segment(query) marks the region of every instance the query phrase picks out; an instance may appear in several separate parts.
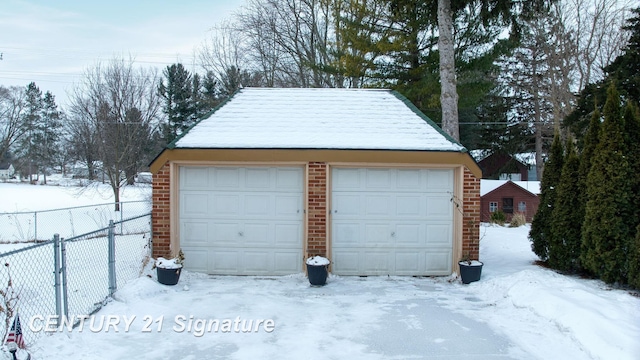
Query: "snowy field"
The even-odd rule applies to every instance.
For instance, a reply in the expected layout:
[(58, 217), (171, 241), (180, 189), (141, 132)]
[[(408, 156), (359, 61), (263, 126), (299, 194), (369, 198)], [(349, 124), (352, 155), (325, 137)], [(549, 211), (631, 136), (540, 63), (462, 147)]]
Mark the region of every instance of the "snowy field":
[[(527, 239), (529, 227), (511, 228), (482, 226), (481, 259), (485, 263), (481, 281), (464, 286), (455, 276), (428, 278), (398, 277), (349, 277), (331, 276), (325, 287), (310, 287), (304, 274), (276, 277), (248, 277), (216, 276), (185, 272), (176, 286), (158, 285), (152, 271), (120, 288), (113, 300), (86, 322), (84, 328), (38, 336), (29, 346), (34, 359), (431, 359), (435, 358), (472, 359), (640, 359), (640, 297), (627, 291), (612, 288), (599, 281), (566, 276), (533, 264), (536, 258)], [(32, 317), (22, 319), (24, 332), (42, 331), (42, 322)], [(37, 205), (20, 202), (24, 208), (37, 209)], [(0, 184), (0, 192), (5, 195), (5, 184)]]
[[(133, 186), (126, 186), (122, 189), (120, 201), (124, 202), (121, 212), (115, 212), (113, 203), (114, 199), (113, 193), (109, 185), (95, 182), (86, 186), (87, 180), (64, 179), (59, 176), (51, 176), (47, 186), (24, 183), (0, 183), (0, 243), (15, 244), (12, 248), (23, 247), (20, 243), (31, 242), (36, 238), (41, 241), (50, 240), (55, 232), (66, 238), (89, 232), (107, 226), (109, 220), (117, 221), (151, 212), (150, 211), (151, 184), (137, 184)], [(9, 251), (11, 247), (0, 247), (1, 251)], [(67, 208), (60, 211), (49, 210)]]

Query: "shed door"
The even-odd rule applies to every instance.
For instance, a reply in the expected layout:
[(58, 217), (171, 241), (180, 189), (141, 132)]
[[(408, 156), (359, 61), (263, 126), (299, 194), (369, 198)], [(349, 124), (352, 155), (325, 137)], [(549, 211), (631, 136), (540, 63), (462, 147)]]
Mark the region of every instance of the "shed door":
[(180, 167), (179, 222), (181, 247), (185, 254), (185, 269), (206, 272), (212, 274), (245, 275), (281, 275), (301, 272), (303, 233), (303, 172), (301, 168), (283, 167)]
[(453, 192), (453, 169), (441, 169), (335, 168), (332, 172), (332, 188), (331, 221), (333, 273), (343, 275), (447, 275), (451, 273), (453, 242), (453, 206), (451, 199)]

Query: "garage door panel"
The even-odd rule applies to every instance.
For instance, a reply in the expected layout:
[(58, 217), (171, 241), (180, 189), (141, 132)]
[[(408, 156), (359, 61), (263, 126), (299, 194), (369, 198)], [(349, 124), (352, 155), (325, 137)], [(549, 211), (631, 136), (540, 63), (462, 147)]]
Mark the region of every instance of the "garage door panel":
[(423, 180), (422, 171), (418, 170), (410, 169), (405, 170), (398, 170), (396, 173), (396, 189), (403, 191), (412, 191), (417, 192), (424, 188), (423, 184)]
[(204, 189), (208, 188), (209, 184), (209, 169), (205, 167), (191, 167), (185, 169), (183, 173), (184, 183), (182, 180), (180, 183), (180, 188), (197, 189)]
[(241, 208), (240, 203), (241, 199), (240, 195), (226, 194), (214, 194), (213, 197), (213, 213), (210, 215), (214, 217), (223, 216), (235, 217), (240, 214)]
[(429, 196), (427, 199), (427, 217), (432, 219), (437, 218), (446, 219), (450, 219), (452, 215), (452, 209), (453, 205), (450, 196)]
[(359, 194), (343, 193), (345, 194), (337, 194), (334, 196), (333, 207), (333, 212), (335, 215), (340, 217), (359, 216), (363, 209), (361, 205), (361, 199)]
[(208, 205), (209, 201), (208, 194), (204, 192), (189, 192), (181, 195), (182, 213), (184, 215), (194, 217), (206, 217), (208, 213), (209, 206)]
[(339, 189), (343, 191), (348, 190), (357, 190), (361, 188), (360, 179), (360, 173), (358, 169), (339, 169), (339, 171), (334, 171), (334, 176), (332, 179), (332, 185), (334, 189)]
[(420, 272), (420, 271), (423, 266), (421, 263), (422, 259), (422, 253), (411, 252), (401, 251), (397, 251), (395, 254), (395, 271), (396, 275), (413, 275)]
[(186, 242), (194, 246), (206, 246), (208, 243), (208, 237), (209, 233), (208, 226), (208, 221), (185, 221), (183, 224), (184, 230), (183, 234)]
[(356, 244), (361, 240), (360, 231), (360, 223), (354, 223), (342, 222), (340, 223), (334, 223), (333, 227), (334, 233), (333, 239), (334, 243), (344, 244), (346, 246)]
[(390, 172), (386, 169), (364, 169), (364, 172), (366, 181), (365, 185), (368, 189), (387, 190), (392, 186), (391, 180), (391, 176)]
[(275, 215), (278, 217), (288, 217), (300, 215), (301, 211), (302, 197), (294, 195), (293, 196), (287, 195), (276, 195), (275, 200)]
[(366, 250), (363, 251), (364, 259), (362, 266), (365, 272), (369, 274), (380, 275), (385, 275), (389, 273), (389, 269), (392, 268), (391, 259), (387, 251), (374, 251)]
[(425, 258), (426, 270), (430, 273), (434, 275), (447, 275), (451, 273), (451, 261), (452, 253), (450, 249), (443, 249), (439, 250), (431, 250), (425, 254)]
[(424, 241), (423, 224), (399, 224), (395, 226), (394, 237), (396, 246), (411, 246), (418, 247), (424, 245)]
[(275, 172), (275, 186), (274, 190), (280, 191), (289, 192), (293, 189), (299, 188), (303, 181), (302, 173), (299, 169), (295, 169), (277, 168)]
[(263, 168), (258, 168), (254, 169), (245, 169), (244, 185), (243, 189), (246, 191), (263, 191), (268, 190), (272, 188), (272, 183), (271, 174), (269, 169)]
[(189, 259), (189, 268), (194, 271), (199, 271), (206, 272), (208, 268), (209, 257), (209, 253), (207, 247), (181, 247), (186, 259)]
[(334, 253), (333, 268), (339, 268), (342, 275), (359, 275), (361, 272), (360, 267), (360, 252), (356, 250), (343, 249), (339, 252)]
[(429, 170), (427, 173), (427, 177), (428, 189), (432, 192), (449, 191), (453, 191), (453, 174), (451, 170), (446, 170)]
[(395, 215), (401, 218), (414, 217), (418, 217), (424, 214), (424, 208), (426, 208), (422, 205), (424, 202), (424, 196), (397, 196), (395, 199)]
[(241, 169), (232, 167), (226, 168), (222, 167), (220, 168), (210, 168), (214, 175), (213, 176), (214, 181), (210, 188), (217, 189), (227, 189), (225, 190), (235, 189), (237, 190), (241, 188), (241, 180), (240, 182), (241, 174), (240, 176)]
[(275, 229), (275, 235), (274, 242), (275, 246), (280, 248), (282, 247), (286, 248), (295, 247), (299, 244), (299, 238), (302, 231), (301, 225), (295, 222), (289, 223), (291, 224), (282, 223), (274, 225)]
[[(209, 239), (209, 246), (226, 246), (230, 245), (235, 244), (237, 240), (241, 233), (239, 224), (235, 222), (212, 221), (212, 225), (209, 227), (213, 230), (211, 232), (211, 236)], [(181, 239), (181, 243), (189, 240), (187, 239)]]
[(269, 273), (269, 270), (273, 268), (271, 262), (271, 258), (272, 254), (264, 251), (256, 251), (246, 250), (242, 255), (242, 257), (244, 264), (243, 268), (244, 272), (253, 274), (258, 275), (265, 275)]
[(248, 194), (244, 194), (244, 213), (250, 217), (254, 216), (263, 217), (269, 217), (272, 213), (270, 208), (271, 200), (271, 195)]
[(426, 245), (429, 246), (452, 247), (452, 232), (451, 225), (446, 223), (432, 223), (426, 225)]
[[(242, 275), (288, 274), (302, 271), (303, 205), (302, 168), (257, 167), (212, 167), (206, 168), (180, 167), (180, 240), (182, 249), (199, 249), (199, 260), (187, 260), (185, 265), (188, 270), (205, 271), (215, 274)], [(200, 177), (195, 181), (188, 181), (187, 177), (194, 172)], [(189, 188), (189, 184), (200, 186), (197, 191)], [(208, 258), (206, 265), (203, 258)]]
[[(365, 196), (364, 211), (367, 216), (389, 216), (393, 208), (391, 202), (391, 196), (387, 195), (382, 195), (372, 194)], [(364, 204), (358, 204), (360, 207)]]
[(392, 245), (396, 241), (392, 238), (390, 229), (388, 224), (368, 223), (364, 225), (364, 230), (365, 236), (360, 242), (362, 246), (369, 248), (379, 246), (388, 246)]
[(301, 253), (298, 251), (283, 250), (279, 250), (274, 253), (274, 274), (279, 275), (285, 275), (294, 273), (299, 272), (299, 268), (295, 265), (301, 262)]
[(246, 247), (253, 247), (268, 248), (273, 245), (273, 235), (270, 223), (264, 222), (246, 222), (241, 226), (239, 243)]
[[(242, 254), (237, 250), (231, 249), (227, 250), (217, 249), (219, 250), (209, 252), (211, 262), (210, 260), (208, 271), (210, 272), (212, 271), (217, 274), (230, 275), (242, 273), (241, 272), (242, 269), (240, 260)], [(189, 263), (185, 262), (185, 266)]]

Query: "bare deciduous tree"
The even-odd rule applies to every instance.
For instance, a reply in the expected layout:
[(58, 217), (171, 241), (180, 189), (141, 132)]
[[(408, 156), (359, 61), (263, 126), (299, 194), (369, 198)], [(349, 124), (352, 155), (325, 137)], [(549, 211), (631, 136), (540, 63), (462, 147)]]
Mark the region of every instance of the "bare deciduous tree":
[(612, 62), (615, 57), (621, 54), (622, 49), (626, 43), (628, 35), (622, 29), (632, 6), (632, 1), (628, 0), (619, 1), (603, 0), (565, 0), (560, 3), (566, 16), (564, 20), (565, 26), (575, 33), (575, 39), (577, 47), (574, 60), (578, 71), (577, 91), (581, 91), (588, 84), (602, 79), (604, 67)]
[(99, 63), (94, 67), (87, 70), (81, 84), (75, 88), (70, 100), (70, 110), (76, 120), (85, 124), (81, 127), (94, 133), (98, 158), (102, 163), (102, 169), (114, 193), (116, 209), (118, 212), (120, 190), (124, 183), (130, 180), (141, 164), (143, 153), (150, 145), (152, 130), (155, 126), (161, 105), (156, 89), (158, 81), (156, 72), (134, 68), (133, 60), (115, 59), (106, 64)]
[(0, 159), (3, 159), (11, 147), (24, 133), (26, 129), (23, 125), (23, 112), (26, 105), (24, 88), (20, 87), (6, 87), (0, 86)]
[(235, 21), (225, 23), (214, 30), (211, 37), (200, 50), (200, 59), (205, 69), (213, 71), (220, 81), (233, 68), (241, 73), (249, 73), (254, 82), (264, 86), (295, 87), (315, 87), (334, 86), (333, 76), (324, 70), (332, 60), (331, 44), (335, 42), (334, 22), (332, 16), (332, 0), (250, 0), (244, 8), (236, 16)]

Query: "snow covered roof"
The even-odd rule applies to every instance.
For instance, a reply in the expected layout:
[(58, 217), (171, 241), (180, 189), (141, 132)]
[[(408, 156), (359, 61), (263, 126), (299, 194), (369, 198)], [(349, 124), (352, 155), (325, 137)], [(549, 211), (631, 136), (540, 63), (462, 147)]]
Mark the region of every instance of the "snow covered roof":
[(389, 90), (370, 89), (300, 88), (245, 88), (240, 90), (228, 101), (206, 118), (199, 122), (169, 147), (174, 148), (203, 148), (344, 149), (414, 150), (466, 152), (465, 148), (447, 135), (407, 100), (397, 93)]
[[(483, 196), (505, 184), (510, 180), (495, 180), (481, 179), (480, 192), (480, 196)], [(540, 181), (510, 181), (513, 183), (534, 194), (539, 195), (540, 193)]]

